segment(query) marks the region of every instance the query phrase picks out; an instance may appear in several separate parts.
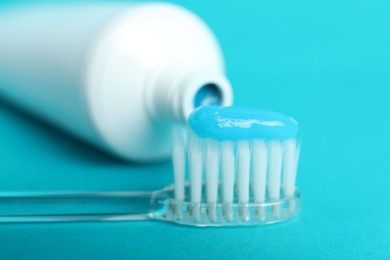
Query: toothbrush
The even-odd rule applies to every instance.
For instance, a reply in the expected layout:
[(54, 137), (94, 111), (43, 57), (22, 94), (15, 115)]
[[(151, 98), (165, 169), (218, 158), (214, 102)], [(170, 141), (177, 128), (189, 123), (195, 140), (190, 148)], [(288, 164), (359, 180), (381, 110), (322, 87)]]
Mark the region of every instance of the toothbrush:
[[(197, 109), (191, 115), (187, 127), (177, 127), (173, 133), (173, 154), (174, 184), (159, 191), (147, 192), (58, 192), (0, 193), (0, 223), (19, 222), (58, 222), (81, 221), (107, 221), (158, 220), (193, 226), (220, 226), (261, 225), (284, 221), (297, 215), (301, 208), (301, 196), (295, 185), (296, 174), (300, 148), (298, 137), (298, 124), (291, 118), (275, 112), (265, 110), (244, 108), (208, 106)], [(189, 175), (190, 182), (185, 181), (187, 171)], [(13, 203), (18, 206), (13, 208)]]

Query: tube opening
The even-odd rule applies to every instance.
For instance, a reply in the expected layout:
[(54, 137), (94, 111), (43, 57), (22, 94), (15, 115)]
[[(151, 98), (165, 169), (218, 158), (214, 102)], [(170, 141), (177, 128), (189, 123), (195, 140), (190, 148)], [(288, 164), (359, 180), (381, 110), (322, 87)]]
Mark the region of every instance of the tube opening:
[(213, 105), (221, 105), (222, 103), (222, 93), (219, 86), (217, 84), (213, 83), (207, 83), (200, 87), (198, 91), (196, 92), (193, 103), (195, 109), (196, 108), (200, 106)]

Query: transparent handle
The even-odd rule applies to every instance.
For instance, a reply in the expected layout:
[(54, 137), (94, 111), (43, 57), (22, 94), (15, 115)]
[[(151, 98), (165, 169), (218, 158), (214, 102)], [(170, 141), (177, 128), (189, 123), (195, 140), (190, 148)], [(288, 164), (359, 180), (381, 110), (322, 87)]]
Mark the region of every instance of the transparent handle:
[[(0, 193), (0, 223), (52, 222), (108, 221), (116, 221), (155, 220), (171, 222), (179, 224), (204, 227), (209, 226), (231, 226), (254, 225), (265, 225), (285, 221), (298, 215), (301, 209), (301, 194), (297, 188), (293, 196), (283, 196), (278, 200), (268, 199), (264, 202), (241, 204), (237, 201), (230, 203), (194, 203), (189, 200), (191, 193), (190, 184), (185, 184), (185, 200), (174, 200), (175, 186), (169, 186), (159, 191), (147, 192), (16, 192)], [(202, 189), (206, 190), (205, 183)], [(205, 201), (206, 197), (201, 200)]]
[(154, 218), (155, 202), (156, 192), (4, 192), (0, 194), (0, 223), (46, 222), (107, 221), (123, 221), (142, 220)]

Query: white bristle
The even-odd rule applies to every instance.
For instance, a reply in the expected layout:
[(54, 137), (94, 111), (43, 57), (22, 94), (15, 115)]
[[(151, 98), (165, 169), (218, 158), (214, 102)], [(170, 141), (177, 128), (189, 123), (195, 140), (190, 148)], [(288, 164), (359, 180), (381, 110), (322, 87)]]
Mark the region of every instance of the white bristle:
[(231, 206), (233, 202), (234, 196), (234, 190), (235, 168), (234, 146), (233, 142), (227, 141), (221, 142), (221, 159), (222, 181), (222, 198), (224, 207), (223, 212), (224, 210), (225, 219), (229, 221), (232, 219), (232, 210)]
[(216, 204), (218, 199), (219, 171), (219, 148), (218, 144), (215, 140), (207, 139), (205, 146), (205, 164), (206, 182), (208, 210), (209, 217), (211, 221), (215, 220), (217, 216), (217, 211)]
[[(296, 176), (299, 157), (300, 151), (300, 145), (297, 146), (297, 139), (291, 139), (286, 141), (285, 145), (284, 160), (284, 178), (283, 183), (284, 195), (287, 197), (293, 197), (295, 193), (296, 180)], [(289, 202), (288, 208), (290, 212), (294, 211), (296, 206), (294, 200)]]
[(173, 134), (172, 139), (173, 137), (173, 157), (174, 177), (175, 195), (175, 199), (180, 201), (185, 199), (185, 166), (186, 160), (185, 143), (184, 145), (185, 139), (183, 129), (179, 128), (174, 128)]
[[(269, 141), (268, 174), (268, 195), (272, 200), (276, 200), (280, 198), (281, 176), (282, 167), (283, 151), (280, 141)], [(280, 212), (280, 208), (276, 206), (273, 209), (273, 216), (279, 216)]]
[(284, 144), (284, 151), (283, 172), (283, 184), (284, 192), (285, 196), (293, 196), (295, 191), (296, 168), (297, 161), (296, 160), (296, 140), (294, 139), (289, 139), (291, 140), (287, 140)]
[[(252, 153), (252, 187), (254, 198), (256, 203), (261, 203), (265, 202), (266, 198), (266, 189), (267, 167), (268, 162), (267, 159), (268, 156), (267, 151), (267, 147), (265, 142), (261, 140), (253, 140)], [(265, 212), (264, 208), (260, 208), (257, 212), (257, 217), (261, 219), (265, 219)]]
[(296, 161), (295, 168), (295, 172), (297, 172), (298, 168), (300, 153), (301, 148), (301, 144), (299, 141), (298, 144), (296, 148), (295, 161)]
[[(196, 135), (192, 134), (190, 137), (188, 148), (189, 158), (190, 177), (191, 195), (191, 202), (196, 205), (201, 204), (202, 192), (202, 187), (203, 165), (203, 159), (202, 146), (201, 141)], [(194, 220), (198, 222), (200, 215), (200, 209), (197, 205), (192, 209), (192, 215)]]
[[(246, 141), (239, 141), (237, 145), (237, 182), (238, 200), (241, 205), (247, 204), (249, 201), (249, 193), (250, 171), (250, 148), (249, 141), (245, 140)], [(240, 207), (240, 212), (242, 219), (246, 220), (248, 217), (247, 206), (242, 206), (244, 207)]]

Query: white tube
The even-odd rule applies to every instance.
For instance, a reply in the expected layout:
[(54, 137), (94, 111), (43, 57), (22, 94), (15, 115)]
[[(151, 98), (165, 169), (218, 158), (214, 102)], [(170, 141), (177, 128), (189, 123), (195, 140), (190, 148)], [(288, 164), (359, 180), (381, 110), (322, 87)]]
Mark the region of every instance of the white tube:
[(223, 73), (224, 69), (222, 57), (218, 44), (213, 35), (204, 23), (188, 11), (171, 4), (150, 3), (146, 4), (117, 4), (105, 3), (83, 4), (72, 3), (57, 5), (45, 5), (7, 8), (0, 11), (0, 95), (68, 131), (120, 157), (131, 160), (146, 161), (164, 159), (170, 154), (170, 121), (183, 122), (196, 105), (194, 100), (197, 95), (203, 95), (201, 89), (205, 89), (212, 95), (217, 95), (221, 105), (230, 105), (232, 101), (231, 88)]

